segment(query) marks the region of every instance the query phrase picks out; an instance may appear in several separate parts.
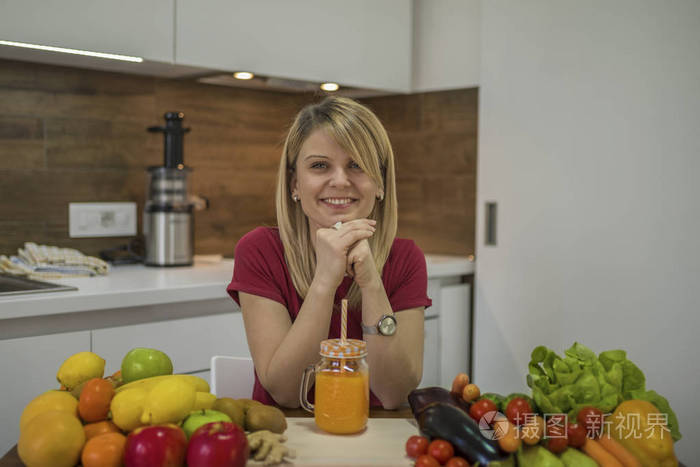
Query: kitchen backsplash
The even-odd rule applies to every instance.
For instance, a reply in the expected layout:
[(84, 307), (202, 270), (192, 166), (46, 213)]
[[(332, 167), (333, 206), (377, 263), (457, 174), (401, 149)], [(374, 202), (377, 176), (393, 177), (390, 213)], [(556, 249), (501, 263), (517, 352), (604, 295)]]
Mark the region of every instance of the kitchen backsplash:
[[(184, 126), (192, 128), (184, 140), (184, 162), (193, 169), (190, 186), (191, 192), (210, 199), (210, 209), (195, 213), (196, 254), (220, 253), (231, 257), (238, 238), (258, 225), (275, 225), (274, 194), (276, 172), (285, 133), (298, 109), (321, 96), (280, 93), (199, 84), (194, 82), (0, 60), (0, 254), (13, 254), (26, 241), (76, 248), (88, 254), (129, 242), (129, 238), (70, 239), (68, 235), (68, 202), (137, 201), (140, 216), (145, 198), (147, 166), (163, 164), (163, 137), (146, 131), (147, 126), (160, 125), (164, 111), (175, 110), (185, 112)], [(375, 111), (388, 130), (396, 154), (399, 204), (399, 236), (413, 238), (426, 253), (467, 255), (474, 253), (478, 89), (369, 98), (361, 100)]]

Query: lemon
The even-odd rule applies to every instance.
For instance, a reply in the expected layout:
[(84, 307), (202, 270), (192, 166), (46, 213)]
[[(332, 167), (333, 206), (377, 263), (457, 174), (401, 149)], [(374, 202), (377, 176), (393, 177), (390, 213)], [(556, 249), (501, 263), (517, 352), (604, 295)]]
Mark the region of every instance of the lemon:
[(196, 395), (195, 388), (190, 384), (178, 379), (169, 379), (155, 385), (149, 393), (141, 419), (141, 423), (148, 424), (175, 423), (185, 418), (194, 407), (196, 399)]
[(37, 416), (45, 412), (57, 410), (67, 412), (75, 416), (78, 416), (78, 400), (70, 393), (66, 391), (54, 390), (49, 390), (33, 399), (24, 409), (20, 418), (20, 432), (22, 432), (28, 423)]
[(85, 434), (82, 424), (78, 418), (69, 412), (58, 410), (53, 410), (38, 415), (30, 420), (20, 435), (18, 443), (18, 454), (23, 463), (29, 467), (72, 467), (78, 463), (82, 448), (85, 443)]
[(116, 394), (111, 401), (110, 410), (112, 414), (112, 420), (118, 427), (124, 431), (129, 432), (145, 424), (140, 421), (149, 392), (141, 388), (133, 388), (133, 389)]
[(102, 378), (104, 373), (105, 360), (96, 354), (91, 352), (80, 352), (71, 356), (63, 362), (57, 373), (57, 380), (69, 390), (71, 390), (87, 380), (94, 378)]

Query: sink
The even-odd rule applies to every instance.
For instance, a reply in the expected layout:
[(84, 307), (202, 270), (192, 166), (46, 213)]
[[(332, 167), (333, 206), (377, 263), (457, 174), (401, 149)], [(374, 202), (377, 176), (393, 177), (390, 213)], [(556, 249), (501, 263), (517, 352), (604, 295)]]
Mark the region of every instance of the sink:
[(72, 291), (78, 290), (76, 287), (34, 280), (22, 277), (5, 274), (0, 274), (0, 296), (14, 295), (43, 292)]

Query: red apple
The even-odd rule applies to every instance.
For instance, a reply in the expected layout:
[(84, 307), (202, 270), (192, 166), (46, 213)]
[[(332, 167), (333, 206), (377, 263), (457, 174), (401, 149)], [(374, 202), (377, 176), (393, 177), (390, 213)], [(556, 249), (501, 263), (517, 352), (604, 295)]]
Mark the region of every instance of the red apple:
[(187, 467), (204, 467), (208, 466), (227, 467), (244, 467), (249, 455), (249, 446), (244, 432), (236, 424), (229, 422), (212, 422), (204, 425), (195, 430), (190, 439), (187, 451)]
[(180, 467), (185, 465), (185, 456), (187, 448), (187, 439), (183, 430), (178, 426), (171, 424), (165, 424), (138, 428), (129, 434), (127, 438), (124, 455), (124, 461), (125, 467)]

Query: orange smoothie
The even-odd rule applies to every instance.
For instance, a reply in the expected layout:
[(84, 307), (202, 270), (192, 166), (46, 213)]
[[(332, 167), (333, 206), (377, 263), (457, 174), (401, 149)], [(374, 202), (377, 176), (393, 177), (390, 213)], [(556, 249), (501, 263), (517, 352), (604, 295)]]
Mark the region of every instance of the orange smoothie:
[(315, 420), (317, 425), (326, 432), (337, 434), (347, 434), (359, 432), (364, 429), (369, 415), (369, 380), (367, 371), (357, 372), (347, 372), (321, 371), (316, 374), (315, 381)]

